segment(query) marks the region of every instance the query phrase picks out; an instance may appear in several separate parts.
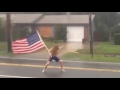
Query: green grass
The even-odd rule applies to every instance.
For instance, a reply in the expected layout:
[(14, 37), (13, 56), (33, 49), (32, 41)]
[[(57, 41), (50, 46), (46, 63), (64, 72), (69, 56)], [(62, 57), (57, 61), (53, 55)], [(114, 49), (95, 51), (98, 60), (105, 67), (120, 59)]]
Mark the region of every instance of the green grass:
[(102, 42), (98, 43), (95, 43), (94, 48), (94, 57), (93, 59), (89, 53), (90, 53), (89, 46), (88, 48), (80, 49), (82, 50), (78, 50), (76, 51), (80, 53), (67, 53), (61, 57), (63, 58), (61, 59), (68, 60), (73, 60), (88, 61), (103, 62), (120, 62), (120, 57), (114, 57), (111, 55), (110, 55), (107, 57), (105, 57), (105, 54), (120, 54), (120, 45), (114, 45), (114, 43), (112, 42)]
[[(114, 45), (114, 43), (112, 42), (103, 42), (101, 43), (96, 43), (98, 44), (94, 46), (94, 53), (97, 54), (120, 54), (120, 45)], [(89, 52), (89, 48), (84, 48), (86, 49), (78, 50), (79, 53), (84, 54), (89, 54), (90, 50)]]
[(5, 55), (9, 56), (13, 54), (7, 52), (7, 43), (5, 42), (0, 42), (0, 55), (4, 55), (7, 56)]
[(76, 61), (74, 60), (81, 61), (89, 61), (102, 62), (119, 62), (120, 64), (120, 57), (111, 57), (113, 56), (106, 57), (103, 55), (94, 55), (93, 59), (90, 54), (86, 54), (72, 53), (67, 53), (61, 57), (63, 58), (61, 59), (68, 60), (72, 60)]
[(0, 51), (8, 50), (7, 49), (7, 43), (5, 42), (0, 42)]

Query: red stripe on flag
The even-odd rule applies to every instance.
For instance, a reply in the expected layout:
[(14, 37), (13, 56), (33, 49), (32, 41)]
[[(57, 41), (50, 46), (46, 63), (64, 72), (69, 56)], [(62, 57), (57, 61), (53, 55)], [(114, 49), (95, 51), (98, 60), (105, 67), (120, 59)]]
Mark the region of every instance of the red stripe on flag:
[(22, 49), (28, 49), (36, 47), (34, 46), (39, 46), (44, 44), (42, 42), (38, 42), (30, 46), (26, 45), (28, 46), (21, 46), (17, 47), (15, 46), (12, 48), (16, 50), (19, 49), (17, 50)]
[(34, 49), (38, 47), (40, 47), (44, 45), (40, 43), (39, 43), (37, 44), (36, 44), (32, 47), (28, 47), (24, 48), (20, 49), (22, 48), (13, 48), (15, 52), (16, 51), (26, 51)]
[(45, 47), (43, 43), (44, 42), (39, 41), (29, 46), (27, 40), (28, 39), (23, 39), (21, 40), (17, 40), (14, 42), (12, 44), (13, 53), (16, 54), (30, 53), (41, 49)]
[(27, 51), (22, 52), (24, 51), (18, 51), (20, 52), (15, 51), (12, 53), (17, 54), (21, 54), (30, 53), (41, 49), (45, 47), (44, 46), (40, 46), (42, 47), (39, 47), (35, 49)]

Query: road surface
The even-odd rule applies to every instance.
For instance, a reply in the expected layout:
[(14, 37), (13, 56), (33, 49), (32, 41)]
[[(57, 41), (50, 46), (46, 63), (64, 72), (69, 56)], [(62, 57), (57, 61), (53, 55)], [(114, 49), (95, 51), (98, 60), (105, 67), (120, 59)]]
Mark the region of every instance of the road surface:
[(63, 68), (67, 71), (66, 72), (62, 72), (60, 69), (59, 64), (53, 62), (48, 68), (45, 73), (42, 73), (42, 69), (43, 69), (45, 63), (43, 64), (44, 63), (36, 64), (25, 64), (9, 63), (0, 63), (0, 78), (120, 78), (120, 64), (113, 64), (91, 63), (72, 62), (66, 62), (64, 63), (65, 67)]

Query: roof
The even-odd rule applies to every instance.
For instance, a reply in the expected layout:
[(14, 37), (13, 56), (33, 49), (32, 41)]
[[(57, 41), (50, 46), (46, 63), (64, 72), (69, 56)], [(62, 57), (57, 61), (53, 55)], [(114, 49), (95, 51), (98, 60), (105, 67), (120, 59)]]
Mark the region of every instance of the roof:
[[(50, 24), (88, 24), (89, 22), (89, 15), (69, 15), (71, 16), (63, 15), (45, 15), (47, 16), (43, 16), (45, 17), (38, 22), (36, 23), (43, 24), (47, 24), (45, 23)], [(92, 15), (92, 21), (94, 19), (95, 15)]]
[[(17, 24), (26, 24), (24, 23), (31, 24), (33, 23), (36, 24), (34, 23), (39, 24), (88, 24), (89, 22), (89, 15), (49, 15), (35, 14), (11, 14), (12, 22), (12, 23)], [(0, 17), (2, 17), (6, 18), (6, 14), (2, 15), (4, 14), (1, 14)], [(92, 21), (94, 19), (95, 15), (92, 15)]]
[[(42, 14), (11, 14), (11, 19), (12, 23), (32, 23), (33, 22), (38, 18), (42, 16)], [(1, 14), (0, 17), (6, 19), (6, 14)]]

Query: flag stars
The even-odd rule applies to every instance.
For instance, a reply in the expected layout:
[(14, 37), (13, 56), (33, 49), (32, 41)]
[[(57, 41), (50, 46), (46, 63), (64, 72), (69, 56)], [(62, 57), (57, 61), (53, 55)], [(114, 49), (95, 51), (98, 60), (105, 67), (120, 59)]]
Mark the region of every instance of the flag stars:
[(40, 40), (38, 35), (36, 34), (33, 35), (27, 38), (28, 44), (31, 45), (39, 41)]

